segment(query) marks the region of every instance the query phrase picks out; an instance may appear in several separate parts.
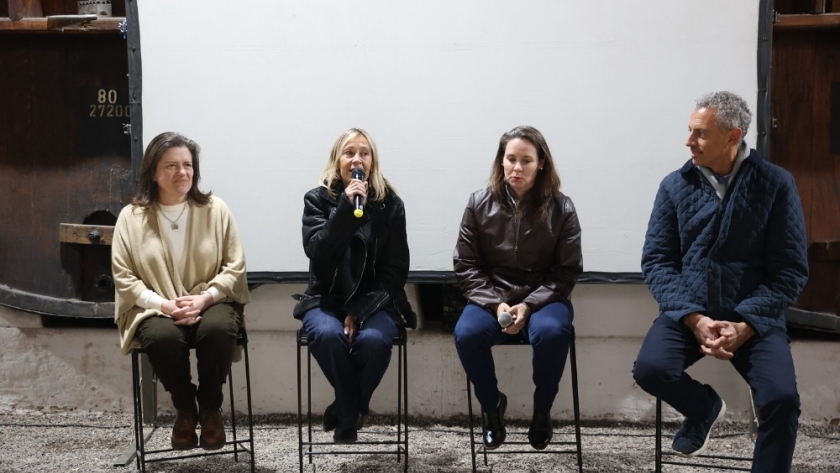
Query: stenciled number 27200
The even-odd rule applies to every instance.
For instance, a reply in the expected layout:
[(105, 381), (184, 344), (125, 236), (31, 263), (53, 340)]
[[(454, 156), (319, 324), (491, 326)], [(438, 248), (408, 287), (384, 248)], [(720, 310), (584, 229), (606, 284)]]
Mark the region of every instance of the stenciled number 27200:
[(118, 104), (118, 95), (116, 89), (99, 89), (97, 93), (97, 104), (89, 104), (89, 117), (94, 118), (130, 117), (130, 110), (128, 105)]

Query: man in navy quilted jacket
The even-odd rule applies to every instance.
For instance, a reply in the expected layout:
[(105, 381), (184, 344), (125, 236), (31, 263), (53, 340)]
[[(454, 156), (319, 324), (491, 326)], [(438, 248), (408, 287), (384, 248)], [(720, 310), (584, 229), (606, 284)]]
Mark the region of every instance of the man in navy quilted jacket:
[(790, 472), (801, 408), (785, 321), (785, 310), (799, 295), (808, 277), (805, 228), (800, 199), (792, 176), (787, 171), (764, 160), (743, 141), (752, 117), (745, 100), (732, 92), (714, 92), (699, 99), (688, 123), (689, 134), (686, 143), (692, 158), (662, 181), (655, 200), (643, 248), (642, 269), (645, 280), (661, 311), (646, 337), (632, 371), (639, 387), (663, 400), (686, 417), (674, 439), (673, 450), (684, 456), (697, 456), (706, 449), (713, 424), (722, 418), (727, 407), (711, 386), (699, 383), (684, 371), (705, 355), (729, 361), (752, 388), (759, 419), (752, 472)]

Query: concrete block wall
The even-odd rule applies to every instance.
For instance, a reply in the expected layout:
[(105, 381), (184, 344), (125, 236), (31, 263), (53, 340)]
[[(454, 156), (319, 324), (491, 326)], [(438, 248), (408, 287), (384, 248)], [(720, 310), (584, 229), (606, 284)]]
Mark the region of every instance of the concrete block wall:
[[(0, 306), (0, 411), (17, 410), (63, 411), (70, 410), (131, 412), (130, 358), (120, 355), (116, 329), (62, 329), (42, 328), (39, 317)], [(581, 414), (586, 419), (633, 421), (653, 419), (655, 400), (635, 386), (630, 370), (643, 338), (658, 309), (643, 285), (578, 285), (574, 295)], [(304, 290), (301, 285), (266, 285), (255, 290), (246, 314), (250, 343), (253, 404), (256, 413), (293, 413), (297, 410), (295, 333), (301, 324), (291, 317), (292, 294)], [(466, 413), (466, 383), (450, 333), (442, 333), (430, 325), (409, 333), (409, 410), (411, 414), (442, 418)], [(840, 365), (840, 343), (794, 340), (793, 349), (802, 404), (802, 422), (821, 423), (840, 419)], [(529, 347), (497, 347), (495, 357), (500, 387), (509, 397), (509, 416), (530, 419), (532, 402), (531, 359)], [(725, 399), (733, 419), (745, 420), (749, 406), (748, 388), (728, 362), (705, 358), (689, 371), (699, 380), (712, 384)], [(396, 405), (396, 368), (393, 363), (372, 401), (373, 412), (394, 412)], [(553, 413), (554, 418), (569, 419), (572, 415), (570, 371), (567, 366)], [(332, 390), (313, 361), (314, 410), (319, 413), (332, 399)], [(244, 410), (244, 371), (241, 365), (234, 365), (234, 380), (238, 409)], [(171, 411), (168, 394), (159, 386), (159, 411)], [(679, 416), (668, 408), (665, 415), (675, 419)]]

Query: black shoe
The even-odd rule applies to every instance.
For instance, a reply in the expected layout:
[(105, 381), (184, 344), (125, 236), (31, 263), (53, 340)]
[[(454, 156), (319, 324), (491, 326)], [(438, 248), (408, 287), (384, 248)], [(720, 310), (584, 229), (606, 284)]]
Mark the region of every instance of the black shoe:
[(537, 450), (542, 450), (546, 448), (552, 439), (553, 431), (551, 424), (550, 413), (538, 411), (535, 410), (529, 427), (528, 436), (529, 442), (532, 447)]
[(483, 426), (482, 439), (486, 449), (491, 450), (498, 448), (505, 440), (506, 436), (506, 432), (503, 420), (507, 405), (507, 400), (504, 394), (500, 392), (499, 395), (500, 398), (498, 407), (494, 410), (490, 412), (482, 411), (483, 421)]
[(338, 416), (336, 412), (335, 402), (327, 407), (324, 413), (323, 420), (323, 430), (327, 432), (331, 431), (338, 426)]
[(356, 428), (343, 429), (345, 428), (336, 427), (333, 436), (334, 442), (338, 444), (344, 444), (357, 442), (358, 437)]
[(361, 430), (364, 426), (369, 415), (365, 414), (360, 414), (356, 424), (356, 431)]
[(722, 419), (726, 411), (726, 406), (722, 399), (715, 393), (715, 399), (711, 410), (702, 421), (697, 422), (686, 419), (681, 426), (675, 436), (672, 448), (676, 451), (678, 455), (685, 457), (694, 457), (704, 452), (708, 446), (712, 428), (716, 422)]

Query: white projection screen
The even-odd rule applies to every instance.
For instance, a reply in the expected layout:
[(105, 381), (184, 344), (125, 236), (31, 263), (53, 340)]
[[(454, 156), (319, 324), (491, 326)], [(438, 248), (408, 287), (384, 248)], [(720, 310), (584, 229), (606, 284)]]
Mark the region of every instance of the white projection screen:
[[(708, 91), (727, 89), (746, 97), (755, 115), (759, 0), (693, 0), (664, 2), (660, 0), (539, 0), (509, 1), (371, 0), (353, 3), (340, 0), (257, 0), (239, 3), (210, 0), (138, 0), (142, 66), (143, 146), (161, 131), (180, 131), (202, 145), (202, 185), (229, 203), (242, 233), (250, 272), (297, 272), (309, 269), (301, 239), (302, 195), (315, 186), (337, 135), (348, 127), (362, 127), (371, 133), (378, 145), (383, 173), (397, 188), (406, 205), (412, 271), (452, 271), (452, 252), (468, 194), (485, 186), (501, 134), (517, 125), (533, 125), (545, 135), (557, 164), (563, 191), (575, 201), (582, 227), (585, 272), (637, 272), (648, 218), (659, 181), (689, 158), (684, 142), (694, 99)], [(753, 128), (746, 140), (755, 147)]]

